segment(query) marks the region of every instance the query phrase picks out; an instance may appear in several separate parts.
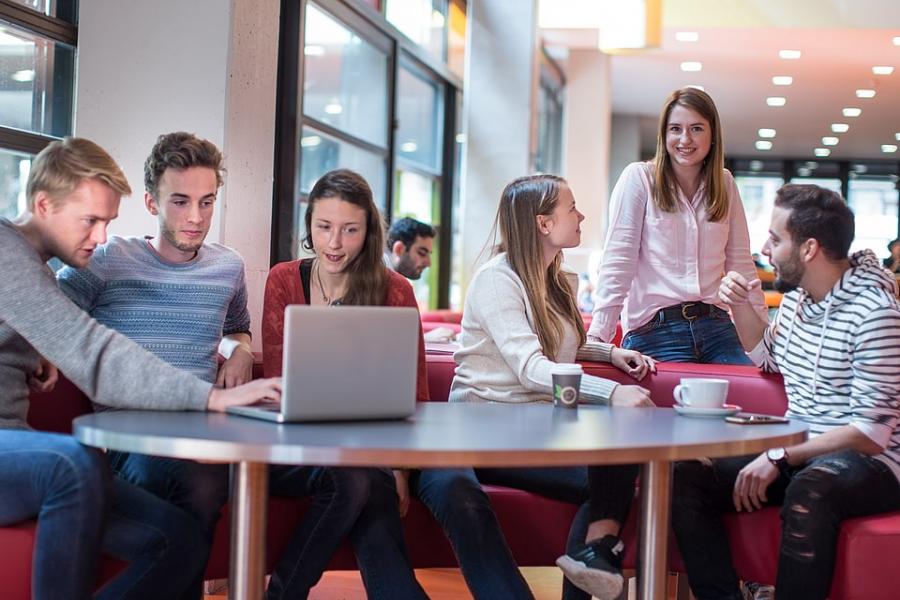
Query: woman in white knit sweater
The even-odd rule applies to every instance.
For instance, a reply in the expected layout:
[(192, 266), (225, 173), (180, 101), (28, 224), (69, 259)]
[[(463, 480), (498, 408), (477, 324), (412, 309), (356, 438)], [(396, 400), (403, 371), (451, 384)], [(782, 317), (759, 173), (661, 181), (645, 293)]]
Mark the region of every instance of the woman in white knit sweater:
[[(463, 313), (461, 348), (454, 356), (458, 365), (450, 395), (450, 401), (549, 402), (551, 397), (550, 368), (557, 362), (572, 362), (577, 358), (610, 362), (639, 379), (655, 367), (651, 358), (604, 343), (588, 342), (576, 301), (576, 275), (562, 271), (562, 250), (580, 244), (580, 223), (584, 218), (575, 207), (574, 197), (563, 179), (545, 174), (516, 179), (503, 190), (495, 226), (501, 239), (496, 256), (480, 269), (470, 284)], [(493, 469), (436, 469), (421, 471), (411, 481), (412, 491), (426, 503), (447, 531), (468, 584), (475, 598), (532, 598), (531, 593), (518, 571), (480, 483), (490, 483), (527, 490), (582, 506), (571, 526), (566, 555), (559, 562), (570, 581), (564, 582), (563, 599), (588, 598), (583, 589), (602, 599), (617, 597), (622, 589), (621, 563), (622, 545), (617, 535), (633, 499), (636, 465), (594, 467)], [(582, 401), (628, 407), (653, 406), (647, 390), (635, 385), (622, 385), (599, 377), (583, 376), (581, 390)]]

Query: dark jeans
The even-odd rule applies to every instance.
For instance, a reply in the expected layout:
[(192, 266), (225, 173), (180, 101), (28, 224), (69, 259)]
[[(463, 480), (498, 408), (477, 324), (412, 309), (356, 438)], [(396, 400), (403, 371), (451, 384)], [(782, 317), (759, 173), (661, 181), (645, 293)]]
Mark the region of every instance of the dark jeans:
[[(197, 521), (204, 535), (206, 544), (200, 548), (202, 562), (205, 570), (217, 522), (221, 514), (221, 510), (229, 496), (229, 464), (206, 464), (193, 461), (119, 452), (109, 452), (111, 468), (120, 477), (183, 509)], [(202, 598), (204, 573), (202, 569), (185, 594), (184, 599), (198, 599)]]
[(742, 347), (735, 328), (728, 313), (717, 308), (713, 308), (713, 312), (708, 316), (697, 318), (691, 321), (681, 320), (665, 320), (662, 314), (658, 313), (651, 321), (627, 333), (622, 343), (622, 348), (640, 351), (659, 361), (678, 362), (747, 365), (752, 364)]
[[(839, 530), (843, 520), (900, 509), (900, 486), (895, 476), (885, 464), (875, 458), (853, 451), (843, 451), (815, 458), (801, 467), (779, 477), (767, 490), (768, 505), (781, 506), (782, 536), (776, 584), (777, 598), (790, 600), (825, 599), (831, 586)], [(738, 578), (733, 568), (727, 537), (720, 515), (734, 511), (732, 492), (739, 471), (757, 456), (713, 460), (713, 466), (706, 466), (696, 461), (676, 463), (674, 480), (672, 524), (686, 567), (692, 590), (698, 600), (741, 599)]]
[(95, 579), (104, 518), (109, 498), (110, 479), (104, 456), (101, 452), (86, 448), (69, 436), (29, 431), (1, 430), (0, 435), (0, 525), (8, 525), (37, 517), (39, 521), (33, 556), (32, 597), (37, 600), (71, 600), (88, 598)]
[(286, 598), (295, 599), (306, 598), (311, 588), (317, 583), (334, 553), (346, 536), (351, 542), (369, 599), (423, 599), (427, 597), (415, 579), (404, 542), (393, 473), (386, 469), (365, 468), (288, 467), (270, 467), (270, 490), (273, 495), (293, 497), (313, 495), (312, 504), (274, 568), (266, 596), (271, 600)]
[[(620, 466), (556, 468), (428, 469), (411, 473), (410, 491), (427, 506), (443, 528), (454, 550), (463, 575), (472, 594), (477, 600), (506, 599), (529, 599), (534, 598), (515, 562), (487, 496), (480, 484), (494, 484), (528, 491), (581, 506), (570, 528), (566, 551), (571, 552), (584, 545), (588, 525), (595, 520), (610, 519), (624, 523), (634, 495), (634, 485), (638, 470), (637, 466)], [(562, 597), (567, 600), (588, 599), (589, 595), (564, 580)]]

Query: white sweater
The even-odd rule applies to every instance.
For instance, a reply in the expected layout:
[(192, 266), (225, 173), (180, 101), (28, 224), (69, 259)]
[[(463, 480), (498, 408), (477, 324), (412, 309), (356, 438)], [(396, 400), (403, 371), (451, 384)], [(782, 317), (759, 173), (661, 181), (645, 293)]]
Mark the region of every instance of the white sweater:
[[(449, 401), (489, 401), (519, 403), (530, 402), (548, 402), (552, 400), (551, 369), (555, 363), (545, 356), (533, 325), (533, 314), (523, 283), (509, 265), (505, 253), (501, 253), (480, 268), (471, 281), (466, 297), (459, 339), (460, 349), (453, 355), (457, 365), (449, 396)], [(567, 327), (557, 357), (557, 362), (572, 363), (576, 359), (609, 362), (614, 345), (590, 342), (579, 349), (577, 333), (572, 327)], [(618, 384), (612, 380), (586, 375), (581, 379), (581, 401), (606, 404)], [(577, 276), (573, 273), (565, 273), (570, 285), (577, 285)]]

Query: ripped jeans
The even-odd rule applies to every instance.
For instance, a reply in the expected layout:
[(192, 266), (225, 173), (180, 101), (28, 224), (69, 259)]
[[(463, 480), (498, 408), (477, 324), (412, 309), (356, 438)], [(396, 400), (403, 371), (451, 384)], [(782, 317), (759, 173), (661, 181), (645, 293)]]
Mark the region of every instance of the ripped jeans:
[[(768, 506), (781, 506), (782, 535), (776, 583), (776, 597), (789, 600), (824, 599), (829, 593), (834, 567), (839, 530), (845, 519), (881, 513), (900, 509), (900, 485), (892, 471), (881, 460), (850, 450), (818, 457), (779, 476), (767, 490)], [(721, 519), (722, 514), (735, 511), (731, 494), (739, 471), (757, 455), (714, 460), (711, 467), (695, 461), (676, 463), (672, 507), (672, 525), (687, 571), (693, 593), (700, 600), (741, 600), (739, 581), (732, 564), (726, 531)]]

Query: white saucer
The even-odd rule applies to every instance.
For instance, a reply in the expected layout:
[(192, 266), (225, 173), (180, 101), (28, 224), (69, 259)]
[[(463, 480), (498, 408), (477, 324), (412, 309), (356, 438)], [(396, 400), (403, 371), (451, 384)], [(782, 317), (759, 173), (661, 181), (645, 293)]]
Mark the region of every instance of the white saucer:
[(676, 403), (673, 407), (677, 413), (683, 416), (694, 417), (723, 417), (733, 415), (743, 410), (740, 406), (732, 404), (726, 404), (722, 407), (692, 407), (681, 405)]

